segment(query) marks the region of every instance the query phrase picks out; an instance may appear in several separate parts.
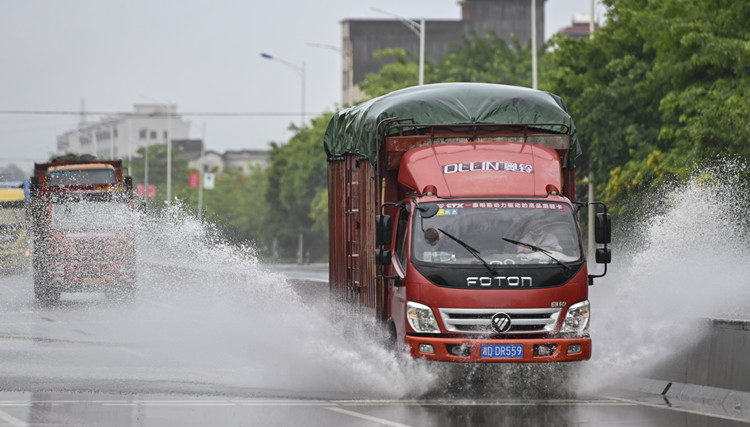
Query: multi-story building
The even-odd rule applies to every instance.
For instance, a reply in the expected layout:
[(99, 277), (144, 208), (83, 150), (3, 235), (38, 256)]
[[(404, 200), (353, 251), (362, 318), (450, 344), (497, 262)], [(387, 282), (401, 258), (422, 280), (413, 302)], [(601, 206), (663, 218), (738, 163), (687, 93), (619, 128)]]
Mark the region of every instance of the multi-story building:
[[(559, 30), (559, 34), (565, 35), (577, 39), (588, 38), (590, 35), (590, 27), (591, 19), (589, 15), (583, 14), (574, 14), (572, 20), (572, 25)], [(599, 28), (599, 24), (595, 21), (595, 30)]]
[(57, 137), (57, 149), (60, 154), (70, 153), (95, 155), (99, 158), (129, 158), (141, 147), (157, 144), (165, 144), (168, 138), (172, 140), (189, 139), (190, 127), (190, 122), (184, 120), (179, 114), (175, 105), (157, 104), (135, 104), (133, 113), (122, 113), (104, 117), (96, 122), (81, 121), (77, 129), (68, 131)]
[[(460, 20), (425, 20), (425, 61), (438, 62), (442, 54), (462, 41), (461, 37), (474, 31), (481, 36), (490, 31), (509, 42), (515, 37), (525, 46), (532, 39), (531, 20), (532, 9), (530, 0), (459, 0), (462, 15)], [(392, 48), (403, 48), (415, 58), (419, 57), (419, 38), (408, 25), (397, 19), (344, 19), (342, 23), (342, 44), (344, 55), (342, 75), (342, 104), (350, 104), (362, 99), (364, 94), (359, 91), (357, 85), (362, 82), (368, 73), (377, 73), (388, 60), (374, 58), (373, 54), (377, 51)], [(544, 42), (544, 0), (535, 0), (536, 37), (537, 47), (541, 47)]]
[(250, 174), (255, 166), (264, 169), (270, 164), (270, 152), (267, 150), (227, 150), (223, 154), (213, 150), (204, 151), (202, 145), (202, 140), (194, 139), (187, 140), (173, 140), (173, 148), (179, 150), (179, 155), (188, 160), (188, 167), (199, 171), (202, 165), (205, 172), (214, 172), (219, 173), (228, 169), (240, 170), (243, 174)]

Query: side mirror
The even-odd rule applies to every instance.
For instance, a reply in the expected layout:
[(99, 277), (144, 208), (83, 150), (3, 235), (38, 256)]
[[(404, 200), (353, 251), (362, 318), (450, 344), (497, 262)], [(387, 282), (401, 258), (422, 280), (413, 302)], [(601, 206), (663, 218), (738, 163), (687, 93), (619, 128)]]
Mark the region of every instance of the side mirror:
[(597, 213), (595, 217), (595, 239), (597, 243), (602, 244), (606, 244), (611, 243), (611, 217), (609, 213)]
[(596, 262), (600, 264), (607, 264), (611, 263), (611, 249), (606, 247), (604, 248), (597, 248), (595, 254)]
[(132, 189), (133, 187), (133, 180), (132, 176), (125, 176), (124, 179), (125, 186), (129, 189)]
[(386, 246), (390, 245), (392, 241), (392, 237), (393, 229), (392, 219), (390, 215), (376, 215), (375, 219), (376, 231), (376, 246)]
[(383, 249), (375, 249), (375, 264), (378, 265), (385, 266), (390, 265), (391, 261), (391, 250)]

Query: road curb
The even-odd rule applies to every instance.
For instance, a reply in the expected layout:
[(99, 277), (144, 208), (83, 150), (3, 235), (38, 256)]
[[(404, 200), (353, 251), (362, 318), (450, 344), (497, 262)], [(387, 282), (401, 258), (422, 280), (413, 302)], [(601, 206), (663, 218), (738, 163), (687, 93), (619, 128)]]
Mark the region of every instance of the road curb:
[(631, 378), (622, 381), (617, 388), (646, 394), (653, 397), (660, 396), (669, 407), (677, 407), (688, 410), (722, 415), (729, 418), (750, 420), (750, 392), (739, 391), (708, 386), (644, 378)]

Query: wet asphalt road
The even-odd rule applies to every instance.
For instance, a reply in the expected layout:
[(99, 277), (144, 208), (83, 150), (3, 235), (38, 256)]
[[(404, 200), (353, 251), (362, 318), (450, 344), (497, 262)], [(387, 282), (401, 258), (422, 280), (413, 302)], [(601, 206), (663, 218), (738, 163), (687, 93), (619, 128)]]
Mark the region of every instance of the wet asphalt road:
[[(335, 386), (338, 382), (359, 381), (355, 378), (326, 378), (319, 383), (305, 378), (305, 370), (319, 368), (314, 363), (297, 371), (282, 360), (255, 359), (254, 353), (264, 349), (242, 346), (245, 330), (270, 327), (254, 316), (238, 312), (233, 305), (221, 306), (198, 290), (207, 283), (226, 279), (223, 275), (188, 280), (176, 269), (153, 269), (139, 277), (143, 285), (133, 303), (107, 301), (102, 294), (64, 294), (60, 304), (44, 307), (34, 302), (30, 274), (0, 276), (0, 425), (21, 426), (43, 425), (58, 426), (220, 425), (407, 426), (495, 425), (654, 426), (723, 426), (746, 425), (749, 421), (696, 409), (686, 402), (669, 402), (659, 396), (642, 395), (611, 389), (581, 392), (560, 386), (538, 387), (552, 372), (532, 373), (528, 369), (506, 370), (506, 374), (521, 380), (505, 384), (496, 376), (469, 378), (474, 373), (451, 373), (452, 378), (437, 380), (429, 390), (399, 398), (369, 391), (366, 383), (354, 391)], [(306, 301), (325, 302), (325, 273), (320, 266), (310, 266), (306, 277), (292, 266), (271, 269), (292, 275), (294, 291)], [(189, 283), (175, 291), (174, 283)], [(236, 300), (237, 295), (231, 293), (226, 300)], [(273, 381), (291, 372), (286, 380)], [(277, 277), (263, 278), (273, 283)]]

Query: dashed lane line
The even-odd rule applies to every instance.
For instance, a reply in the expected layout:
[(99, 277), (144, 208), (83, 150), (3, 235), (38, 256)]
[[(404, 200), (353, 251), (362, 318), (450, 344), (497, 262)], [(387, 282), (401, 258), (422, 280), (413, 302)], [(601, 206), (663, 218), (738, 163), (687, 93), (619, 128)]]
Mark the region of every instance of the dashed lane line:
[(330, 411), (335, 412), (357, 418), (377, 423), (384, 425), (396, 427), (412, 427), (409, 425), (400, 423), (392, 421), (377, 417), (375, 417), (357, 412), (352, 411), (337, 407), (325, 407), (325, 409)]

